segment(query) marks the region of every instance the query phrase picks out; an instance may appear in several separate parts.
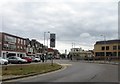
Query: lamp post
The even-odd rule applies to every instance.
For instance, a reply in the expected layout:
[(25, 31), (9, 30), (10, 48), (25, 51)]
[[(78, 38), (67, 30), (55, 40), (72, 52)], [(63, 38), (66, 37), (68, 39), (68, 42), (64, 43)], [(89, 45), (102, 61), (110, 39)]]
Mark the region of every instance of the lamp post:
[[(44, 47), (44, 55), (45, 55), (45, 58), (47, 62), (47, 58), (46, 55), (48, 54), (48, 37), (47, 37), (47, 52), (45, 51), (45, 47)], [(48, 33), (51, 33), (49, 31), (48, 32), (44, 32), (44, 46), (45, 46), (45, 40), (46, 40), (46, 33), (48, 34)], [(48, 36), (48, 35), (47, 35)]]
[[(49, 30), (48, 32), (44, 32), (44, 44), (45, 46), (46, 34), (46, 33), (50, 33)], [(48, 37), (47, 39), (47, 46), (48, 44)]]
[[(51, 36), (47, 37), (47, 47), (48, 45), (48, 41), (50, 37)], [(47, 33), (50, 34), (49, 30)], [(48, 36), (48, 35), (47, 34), (47, 36)]]
[(106, 62), (106, 36), (104, 35), (100, 35), (104, 37), (104, 48), (105, 46), (104, 55), (104, 62)]
[(44, 32), (44, 46), (45, 44), (45, 36), (46, 32)]

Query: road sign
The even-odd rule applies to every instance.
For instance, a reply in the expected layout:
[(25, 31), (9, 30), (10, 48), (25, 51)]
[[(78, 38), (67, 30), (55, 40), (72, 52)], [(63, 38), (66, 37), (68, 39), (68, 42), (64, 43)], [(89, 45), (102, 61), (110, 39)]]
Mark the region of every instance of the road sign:
[(55, 47), (55, 41), (56, 37), (55, 39), (55, 35), (56, 34), (52, 33), (50, 35), (50, 47)]

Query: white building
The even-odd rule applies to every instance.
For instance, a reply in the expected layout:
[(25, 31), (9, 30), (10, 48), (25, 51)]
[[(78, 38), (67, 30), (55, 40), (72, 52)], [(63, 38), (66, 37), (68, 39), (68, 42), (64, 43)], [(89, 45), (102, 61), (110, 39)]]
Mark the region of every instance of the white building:
[(75, 59), (85, 59), (87, 57), (92, 57), (93, 55), (94, 54), (90, 51), (81, 50), (83, 49), (81, 48), (72, 48), (69, 54), (70, 55), (72, 55), (72, 58)]

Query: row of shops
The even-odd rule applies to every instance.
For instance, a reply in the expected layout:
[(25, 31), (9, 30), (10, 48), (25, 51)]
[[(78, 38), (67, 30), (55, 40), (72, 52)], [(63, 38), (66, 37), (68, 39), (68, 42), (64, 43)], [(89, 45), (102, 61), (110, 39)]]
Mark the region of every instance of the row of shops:
[(6, 58), (10, 56), (19, 56), (17, 57), (26, 56), (40, 56), (40, 55), (48, 53), (48, 51), (47, 53), (48, 47), (46, 46), (34, 39), (30, 40), (29, 38), (25, 38), (17, 36), (2, 32), (0, 32), (0, 57)]

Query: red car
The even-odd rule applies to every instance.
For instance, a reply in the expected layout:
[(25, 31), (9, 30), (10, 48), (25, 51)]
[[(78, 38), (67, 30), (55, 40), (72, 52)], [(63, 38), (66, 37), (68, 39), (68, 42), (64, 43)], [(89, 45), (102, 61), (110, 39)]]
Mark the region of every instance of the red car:
[(31, 63), (32, 61), (32, 59), (30, 57), (26, 56), (24, 57), (20, 57), (23, 59), (27, 60), (28, 63)]

